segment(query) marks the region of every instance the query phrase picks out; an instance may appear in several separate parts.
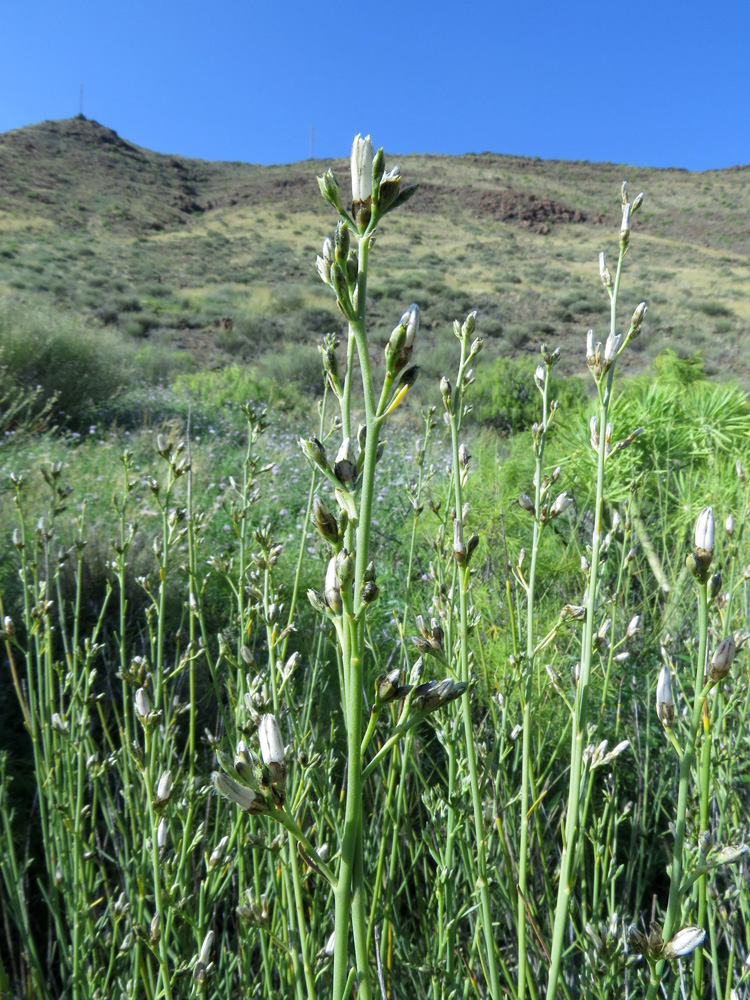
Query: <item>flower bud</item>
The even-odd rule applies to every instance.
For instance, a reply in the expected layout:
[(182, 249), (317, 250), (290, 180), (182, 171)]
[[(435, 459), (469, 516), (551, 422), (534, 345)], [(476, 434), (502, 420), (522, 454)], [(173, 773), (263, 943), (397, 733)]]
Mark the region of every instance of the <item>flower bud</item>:
[(635, 338), (639, 331), (648, 309), (647, 303), (643, 301), (635, 309), (631, 319), (631, 337)]
[(370, 135), (363, 137), (358, 133), (354, 138), (351, 154), (352, 199), (355, 202), (369, 198), (372, 194), (372, 174), (374, 150)]
[(695, 530), (695, 544), (694, 553), (699, 565), (703, 571), (707, 571), (713, 558), (715, 539), (715, 525), (713, 508), (709, 506), (702, 510), (697, 520)]
[(313, 500), (311, 519), (316, 528), (322, 537), (327, 541), (334, 543), (338, 543), (338, 523), (335, 516), (331, 512), (320, 497), (316, 495)]
[(322, 174), (317, 177), (319, 188), (324, 198), (338, 211), (342, 211), (340, 187), (331, 169)]
[(630, 227), (631, 205), (628, 201), (623, 206), (622, 220), (620, 234), (620, 241), (623, 243), (628, 243), (630, 236)]
[(171, 771), (167, 770), (162, 773), (159, 780), (156, 791), (156, 805), (159, 806), (167, 802), (172, 793), (173, 785), (173, 781)]
[(141, 687), (136, 691), (135, 700), (135, 709), (142, 723), (151, 715), (151, 708), (145, 689)]
[(611, 274), (606, 264), (606, 255), (604, 251), (599, 252), (599, 268), (600, 278), (604, 286), (608, 288), (612, 286), (612, 279)]
[(519, 505), (526, 511), (533, 516), (536, 514), (534, 502), (528, 494), (522, 493), (519, 497)]
[(709, 667), (709, 677), (711, 681), (717, 682), (723, 679), (729, 674), (735, 654), (735, 644), (733, 636), (728, 636), (719, 644), (712, 657)]
[(664, 949), (663, 956), (668, 959), (672, 959), (685, 957), (689, 955), (705, 941), (706, 931), (698, 926), (690, 926), (682, 929), (667, 943)]
[(211, 778), (213, 785), (221, 795), (238, 805), (243, 811), (257, 814), (266, 811), (265, 801), (253, 790), (241, 784), (228, 776), (218, 772), (213, 772)]
[(208, 869), (211, 870), (221, 861), (229, 841), (229, 836), (225, 835), (219, 842), (210, 855), (208, 862)]
[(262, 760), (268, 766), (272, 786), (283, 788), (285, 781), (286, 769), (284, 748), (280, 730), (276, 718), (271, 714), (266, 714), (261, 717), (258, 735)]
[(337, 615), (342, 611), (341, 589), (337, 573), (336, 562), (336, 556), (333, 556), (329, 561), (326, 573), (324, 589), (326, 605)]
[(450, 413), (452, 400), (452, 391), (451, 384), (447, 378), (443, 376), (440, 382), (440, 390), (442, 397), (444, 406), (446, 411)]
[(656, 705), (657, 715), (665, 728), (671, 726), (675, 715), (669, 666), (665, 663), (661, 668), (657, 684), (656, 699)]

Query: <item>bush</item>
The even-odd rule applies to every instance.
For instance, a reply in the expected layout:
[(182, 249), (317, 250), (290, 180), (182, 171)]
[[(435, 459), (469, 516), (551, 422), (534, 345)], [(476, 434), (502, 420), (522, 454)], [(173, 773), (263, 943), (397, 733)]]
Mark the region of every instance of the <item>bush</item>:
[[(528, 430), (539, 417), (540, 408), (539, 393), (535, 385), (533, 375), (538, 361), (534, 358), (515, 359), (499, 358), (490, 364), (478, 368), (474, 397), (475, 414), (480, 423), (493, 427), (505, 436)], [(552, 398), (557, 399), (564, 408), (567, 417), (585, 404), (586, 394), (582, 382), (575, 378), (552, 378)]]
[(101, 405), (111, 399), (131, 378), (130, 352), (117, 336), (104, 330), (91, 330), (66, 315), (47, 310), (23, 307), (5, 302), (0, 304), (0, 340), (3, 344), (3, 361), (9, 381), (20, 391), (31, 392), (41, 386), (39, 402), (42, 406), (55, 396), (57, 410), (63, 413), (71, 425), (85, 420), (84, 413), (89, 407)]

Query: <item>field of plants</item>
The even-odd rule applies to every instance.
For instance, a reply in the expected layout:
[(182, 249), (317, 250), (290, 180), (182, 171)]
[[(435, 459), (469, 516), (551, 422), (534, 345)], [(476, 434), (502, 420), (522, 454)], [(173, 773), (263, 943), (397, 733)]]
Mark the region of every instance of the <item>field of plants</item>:
[[(0, 998), (281, 999), (656, 998), (740, 1000), (750, 988), (750, 910), (747, 845), (750, 834), (750, 546), (744, 524), (750, 500), (750, 418), (742, 346), (747, 303), (740, 227), (719, 251), (706, 224), (705, 259), (724, 253), (724, 277), (690, 256), (701, 216), (667, 221), (607, 166), (606, 186), (572, 198), (582, 165), (558, 165), (546, 200), (534, 176), (522, 201), (484, 201), (476, 221), (445, 228), (460, 177), (439, 185), (439, 158), (424, 158), (427, 185), (416, 190), (368, 139), (356, 136), (350, 161), (318, 176), (320, 209), (261, 215), (254, 238), (220, 212), (224, 188), (204, 164), (218, 206), (169, 200), (167, 187), (146, 211), (162, 227), (146, 239), (95, 189), (98, 234), (71, 218), (74, 202), (55, 203), (31, 236), (10, 240), (13, 210), (28, 221), (20, 183), (1, 222), (0, 387)], [(239, 241), (247, 242), (244, 279), (183, 282), (192, 254), (235, 267)], [(480, 215), (505, 212), (502, 251), (520, 247), (511, 270), (492, 275), (493, 244)], [(278, 191), (298, 191), (285, 168), (272, 168)], [(491, 309), (500, 283), (512, 323)], [(476, 157), (463, 179), (498, 166)], [(107, 315), (92, 279), (98, 275), (112, 304)], [(200, 181), (174, 166), (183, 192)], [(244, 167), (231, 174), (240, 209)], [(213, 210), (224, 233), (203, 234)], [(641, 219), (651, 266), (641, 265)], [(669, 240), (674, 259), (655, 268)]]

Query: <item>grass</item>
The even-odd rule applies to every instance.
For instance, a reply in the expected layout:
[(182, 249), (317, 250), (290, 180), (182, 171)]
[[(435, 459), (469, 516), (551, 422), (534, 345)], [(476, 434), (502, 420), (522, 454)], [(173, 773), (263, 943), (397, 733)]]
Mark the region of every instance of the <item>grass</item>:
[[(748, 399), (741, 386), (706, 378), (713, 361), (670, 351), (638, 378), (650, 352), (630, 354), (647, 337), (651, 320), (610, 369), (590, 381), (582, 342), (570, 356), (539, 355), (539, 340), (558, 346), (556, 310), (594, 319), (611, 304), (597, 281), (589, 222), (509, 234), (520, 252), (503, 287), (512, 302), (480, 346), (483, 322), (470, 315), (454, 331), (432, 317), (483, 296), (490, 311), (499, 277), (489, 273), (495, 248), (470, 216), (471, 198), (445, 202), (475, 243), (463, 241), (429, 185), (444, 171), (483, 192), (505, 168), (522, 190), (589, 210), (601, 182), (574, 201), (567, 186), (591, 175), (588, 165), (536, 165), (515, 178), (513, 160), (421, 158), (435, 222), (411, 206), (388, 217), (370, 257), (365, 224), (350, 237), (372, 278), (341, 344), (325, 339), (323, 358), (296, 324), (302, 309), (335, 310), (296, 268), (295, 232), (274, 221), (269, 282), (238, 317), (239, 287), (181, 284), (156, 263), (180, 270), (197, 229), (219, 256), (256, 215), (253, 204), (208, 224), (202, 217), (132, 244), (124, 229), (103, 253), (149, 253), (134, 284), (118, 279), (126, 313), (229, 314), (255, 365), (190, 366), (168, 335), (129, 342), (74, 318), (9, 307), (8, 397), (23, 402), (27, 367), (42, 347), (70, 360), (69, 392), (86, 364), (89, 406), (56, 433), (33, 426), (23, 405), (0, 452), (0, 514), (6, 527), (0, 581), (3, 624), (2, 784), (0, 989), (19, 997), (298, 997), (378, 995), (380, 978), (388, 995), (601, 998), (686, 988), (723, 997), (747, 987), (750, 916), (747, 897), (748, 617)], [(407, 392), (396, 385), (405, 329), (392, 323), (391, 298), (427, 296), (412, 360), (424, 370)], [(697, 515), (710, 503), (717, 519), (711, 574), (686, 570)], [(646, 288), (638, 214), (622, 280), (627, 316)], [(728, 675), (703, 692), (703, 664), (731, 634), (738, 650)], [(700, 959), (663, 951), (678, 929), (698, 925), (707, 932)], [(654, 698), (661, 664), (671, 674), (676, 713), (666, 730)], [(504, 345), (519, 315), (536, 359), (506, 357)], [(301, 461), (297, 435), (322, 441), (330, 461), (323, 472)], [(365, 367), (391, 387), (378, 403), (357, 393)], [(656, 205), (643, 210), (646, 249), (665, 189), (655, 171)], [(449, 250), (466, 256), (467, 285), (441, 266)], [(669, 270), (696, 269), (689, 242), (679, 245)], [(269, 714), (275, 717), (286, 752), (269, 749)], [(675, 322), (668, 274), (659, 322)], [(445, 679), (453, 701), (419, 685)], [(680, 305), (686, 315), (726, 320), (727, 315)], [(304, 235), (318, 215), (301, 213), (292, 226)], [(323, 402), (313, 404), (324, 357), (327, 374)], [(364, 486), (353, 490), (345, 464), (353, 460)], [(640, 427), (645, 431), (620, 451), (607, 451)], [(277, 273), (292, 272), (286, 300)], [(336, 294), (350, 311), (352, 287)], [(423, 256), (410, 272), (410, 246)]]

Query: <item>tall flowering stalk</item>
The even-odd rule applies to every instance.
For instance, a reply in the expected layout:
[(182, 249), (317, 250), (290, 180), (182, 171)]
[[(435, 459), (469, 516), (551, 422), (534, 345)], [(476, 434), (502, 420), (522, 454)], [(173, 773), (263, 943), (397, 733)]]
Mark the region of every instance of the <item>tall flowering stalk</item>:
[(610, 298), (610, 330), (605, 345), (595, 342), (593, 330), (587, 336), (587, 363), (597, 388), (598, 412), (591, 420), (591, 443), (597, 454), (596, 494), (588, 587), (585, 603), (585, 618), (582, 638), (580, 666), (572, 715), (569, 782), (565, 824), (550, 960), (550, 970), (546, 994), (547, 1000), (555, 1000), (560, 973), (571, 896), (581, 855), (578, 845), (580, 833), (579, 823), (584, 772), (584, 750), (590, 738), (589, 725), (591, 718), (589, 705), (598, 609), (598, 592), (605, 496), (605, 466), (608, 458), (633, 440), (635, 432), (613, 446), (609, 413), (617, 358), (632, 339), (639, 335), (647, 304), (641, 303), (633, 314), (627, 335), (617, 333), (617, 311), (623, 263), (630, 244), (631, 217), (642, 204), (643, 195), (639, 194), (632, 203), (628, 200), (627, 185), (623, 182), (622, 195), (623, 200), (618, 259), (614, 280), (606, 264), (604, 252), (599, 257), (600, 278)]

